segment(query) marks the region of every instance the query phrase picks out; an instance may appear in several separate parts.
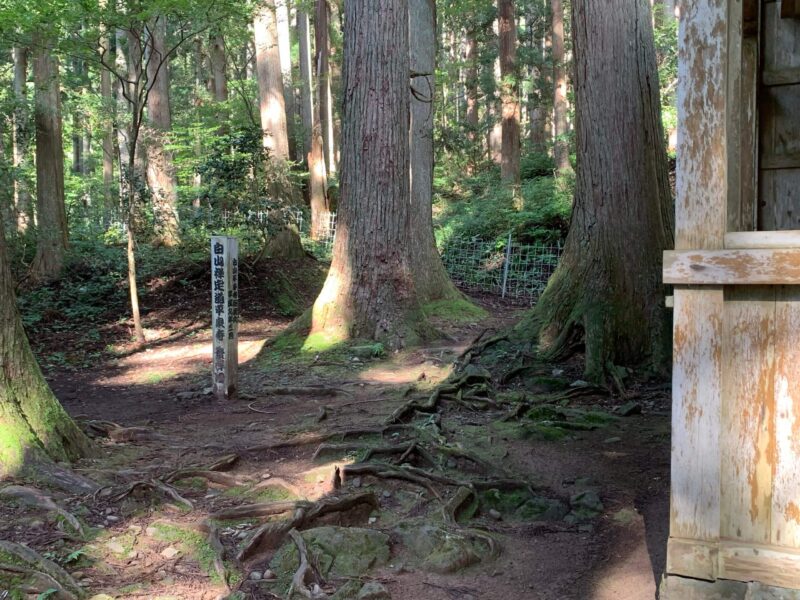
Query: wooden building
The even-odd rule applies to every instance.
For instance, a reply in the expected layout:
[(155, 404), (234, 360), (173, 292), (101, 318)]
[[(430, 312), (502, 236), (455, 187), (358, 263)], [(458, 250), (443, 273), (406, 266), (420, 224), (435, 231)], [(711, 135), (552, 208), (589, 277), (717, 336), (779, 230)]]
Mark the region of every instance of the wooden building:
[(665, 253), (664, 282), (674, 285), (674, 343), (671, 514), (666, 576), (662, 586), (663, 600), (721, 599), (800, 599), (800, 0), (682, 0), (679, 42), (679, 116), (675, 250)]

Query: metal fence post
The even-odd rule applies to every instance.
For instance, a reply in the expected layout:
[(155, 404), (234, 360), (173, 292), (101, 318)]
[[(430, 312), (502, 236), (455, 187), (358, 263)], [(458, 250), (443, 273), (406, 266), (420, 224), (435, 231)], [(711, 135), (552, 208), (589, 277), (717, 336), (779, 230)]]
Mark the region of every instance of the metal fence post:
[(506, 254), (505, 259), (503, 275), (501, 291), (501, 297), (505, 299), (506, 293), (508, 276), (510, 260), (511, 256), (512, 238), (511, 232), (509, 232), (507, 242)]

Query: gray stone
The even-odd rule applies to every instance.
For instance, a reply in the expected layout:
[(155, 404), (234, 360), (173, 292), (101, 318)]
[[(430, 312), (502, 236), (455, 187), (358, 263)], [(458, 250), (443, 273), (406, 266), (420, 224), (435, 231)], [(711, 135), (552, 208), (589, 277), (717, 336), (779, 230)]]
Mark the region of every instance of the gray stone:
[(262, 579), (263, 577), (263, 573), (258, 571), (251, 571), (249, 575), (249, 579), (254, 581), (258, 581)]
[(475, 564), (479, 563), (484, 555), (488, 554), (488, 549), (481, 543), (474, 543), (467, 537), (430, 523), (421, 522), (403, 522), (394, 531), (402, 541), (404, 547), (410, 555), (409, 557), (414, 564), (425, 571), (443, 574), (454, 573)]
[(634, 415), (641, 414), (642, 410), (642, 405), (636, 402), (632, 401), (627, 403), (620, 406), (617, 411), (621, 416), (625, 417)]
[(169, 546), (160, 552), (161, 556), (168, 559), (171, 559), (177, 556), (180, 552), (178, 549), (172, 546)]
[(357, 600), (391, 600), (391, 596), (384, 586), (382, 584), (373, 581), (365, 584), (358, 593)]
[(502, 517), (502, 515), (500, 512), (495, 509), (490, 509), (489, 511), (489, 515), (492, 519), (500, 521)]

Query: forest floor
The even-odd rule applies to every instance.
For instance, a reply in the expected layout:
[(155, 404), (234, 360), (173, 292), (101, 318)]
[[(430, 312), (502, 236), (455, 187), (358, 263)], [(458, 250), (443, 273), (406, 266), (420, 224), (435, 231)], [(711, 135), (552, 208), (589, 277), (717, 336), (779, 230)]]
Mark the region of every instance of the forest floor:
[[(83, 535), (70, 529), (63, 519), (12, 500), (0, 503), (0, 539), (22, 542), (64, 567), (88, 594), (98, 598), (169, 599), (260, 598), (283, 598), (300, 561), (288, 532), (290, 524), (303, 531), (311, 562), (320, 573), (305, 579), (309, 593), (338, 593), (334, 598), (387, 598), (398, 600), (540, 599), (641, 600), (654, 598), (664, 562), (668, 523), (669, 461), (669, 391), (662, 383), (630, 383), (622, 396), (581, 386), (579, 360), (562, 365), (539, 365), (536, 377), (516, 377), (505, 383), (473, 369), (474, 381), (431, 407), (423, 406), (437, 386), (459, 381), (452, 369), (476, 337), (486, 340), (519, 317), (521, 310), (486, 297), (473, 299), (489, 313), (484, 319), (437, 322), (447, 339), (385, 357), (364, 347), (347, 347), (323, 354), (296, 355), (271, 343), (291, 320), (261, 306), (263, 295), (242, 285), (241, 304), (246, 308), (240, 328), (240, 398), (229, 402), (218, 401), (209, 394), (210, 345), (204, 277), (198, 276), (198, 293), (153, 294), (146, 323), (151, 342), (137, 350), (105, 331), (97, 342), (114, 346), (89, 367), (70, 368), (46, 359), (48, 349), (62, 351), (80, 332), (65, 333), (61, 339), (31, 332), (54, 391), (70, 413), (95, 432), (100, 455), (77, 464), (78, 472), (110, 486), (89, 499), (53, 494), (55, 500), (84, 524)], [(313, 275), (294, 297), (299, 302), (310, 302), (318, 281)], [(268, 516), (277, 502), (295, 501), (286, 514)], [(395, 414), (411, 400), (411, 410)]]

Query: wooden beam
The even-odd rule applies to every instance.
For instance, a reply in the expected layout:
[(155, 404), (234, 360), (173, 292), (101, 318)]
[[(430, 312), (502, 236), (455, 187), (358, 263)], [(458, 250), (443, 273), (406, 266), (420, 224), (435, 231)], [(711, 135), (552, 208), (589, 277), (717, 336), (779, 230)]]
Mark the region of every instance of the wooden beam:
[(778, 70), (764, 70), (762, 76), (762, 81), (765, 86), (780, 86), (800, 84), (800, 68), (785, 68)]
[(757, 231), (733, 232), (725, 234), (725, 249), (779, 249), (800, 248), (800, 230), (783, 230), (781, 231)]
[(702, 250), (664, 251), (663, 275), (665, 284), (704, 285), (800, 285), (800, 249), (795, 249)]
[(676, 574), (687, 577), (712, 581), (718, 578), (718, 543), (670, 537), (668, 541), (666, 572), (670, 574)]
[(729, 539), (714, 543), (671, 537), (668, 542), (667, 565), (667, 574), (677, 575), (710, 581), (719, 580), (757, 581), (764, 585), (795, 590), (800, 589), (800, 551), (768, 545), (741, 543)]

